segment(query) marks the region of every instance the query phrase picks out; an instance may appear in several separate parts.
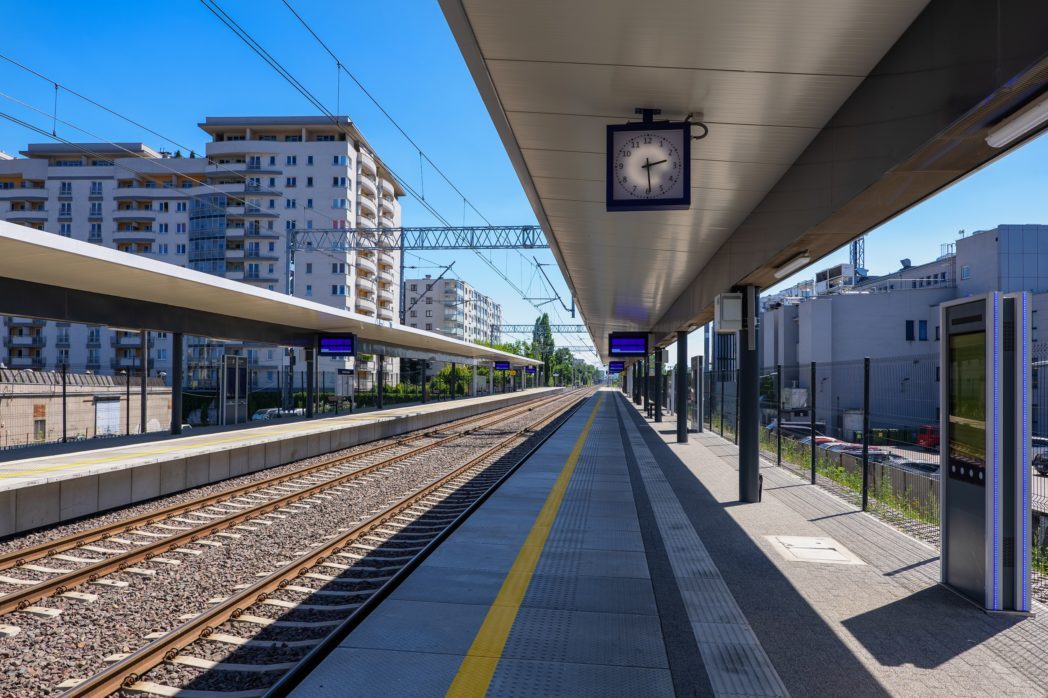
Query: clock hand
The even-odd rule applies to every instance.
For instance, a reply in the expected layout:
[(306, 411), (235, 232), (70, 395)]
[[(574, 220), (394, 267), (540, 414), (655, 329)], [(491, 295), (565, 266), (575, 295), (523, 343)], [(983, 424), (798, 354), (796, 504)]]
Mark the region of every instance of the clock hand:
[(648, 167), (650, 172), (650, 167), (667, 162), (667, 159), (663, 159), (658, 161), (647, 164), (646, 167)]
[[(651, 193), (651, 174), (650, 163), (645, 165), (647, 176), (648, 182), (647, 193)], [(646, 160), (647, 162), (647, 157)]]

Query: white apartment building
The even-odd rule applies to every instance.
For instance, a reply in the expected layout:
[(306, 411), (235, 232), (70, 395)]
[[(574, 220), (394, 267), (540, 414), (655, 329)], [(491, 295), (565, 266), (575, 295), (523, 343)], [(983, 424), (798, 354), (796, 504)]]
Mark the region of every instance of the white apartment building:
[[(210, 137), (203, 156), (162, 153), (140, 143), (30, 144), (20, 158), (0, 157), (0, 218), (40, 230), (111, 247), (342, 308), (381, 320), (396, 321), (399, 298), (399, 252), (303, 250), (288, 260), (288, 240), (296, 230), (401, 226), (400, 189), (348, 118), (338, 116), (338, 124), (325, 117), (208, 117), (200, 126)], [(65, 363), (74, 368), (106, 372), (141, 366), (141, 337), (137, 334), (22, 318), (3, 319), (4, 361), (11, 368), (53, 369)], [(220, 351), (246, 355), (257, 388), (277, 386), (290, 359), (278, 348), (208, 343), (198, 339), (187, 346), (191, 382), (194, 361), (203, 362)], [(151, 333), (148, 347), (151, 369), (170, 370), (170, 340), (162, 333)], [(375, 366), (357, 366), (358, 382), (370, 383)], [(326, 371), (346, 365), (325, 360), (318, 368)], [(396, 382), (396, 362), (389, 360), (387, 375)]]
[(452, 279), (434, 279), (429, 274), (421, 279), (405, 279), (405, 325), (437, 332), (467, 341), (501, 341), (499, 328), (502, 323), (502, 306), (464, 281)]

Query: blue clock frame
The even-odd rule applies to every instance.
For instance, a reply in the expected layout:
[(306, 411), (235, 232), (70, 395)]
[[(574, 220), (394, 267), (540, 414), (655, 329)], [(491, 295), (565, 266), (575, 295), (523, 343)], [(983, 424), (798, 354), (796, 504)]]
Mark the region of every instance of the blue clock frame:
[[(691, 123), (686, 121), (677, 122), (665, 121), (642, 121), (628, 124), (610, 124), (606, 126), (606, 208), (607, 212), (685, 210), (691, 207)], [(613, 199), (614, 138), (617, 133), (633, 131), (682, 131), (682, 161), (687, 165), (683, 167), (682, 180), (682, 197), (664, 198), (655, 200), (649, 199), (619, 200)]]

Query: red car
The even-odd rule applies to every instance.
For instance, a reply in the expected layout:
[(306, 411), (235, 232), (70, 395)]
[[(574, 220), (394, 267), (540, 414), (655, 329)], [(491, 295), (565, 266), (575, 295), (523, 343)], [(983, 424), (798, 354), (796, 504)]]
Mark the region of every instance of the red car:
[(940, 438), (939, 427), (934, 425), (922, 425), (919, 429), (916, 440), (918, 446), (930, 450), (938, 450), (940, 443)]

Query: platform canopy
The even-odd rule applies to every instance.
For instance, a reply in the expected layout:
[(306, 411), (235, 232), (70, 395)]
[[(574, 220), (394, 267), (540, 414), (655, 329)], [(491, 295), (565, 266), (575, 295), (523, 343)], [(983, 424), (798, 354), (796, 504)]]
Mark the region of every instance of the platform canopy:
[[(714, 296), (744, 282), (766, 288), (779, 281), (774, 272), (799, 256), (819, 259), (1035, 135), (1036, 128), (1000, 148), (991, 148), (984, 139), (993, 128), (1044, 95), (1048, 73), (1048, 2), (963, 2), (956, 0), (659, 0), (530, 0), (526, 1), (440, 0), (441, 7), (597, 346), (606, 360), (608, 332), (652, 331), (655, 344), (666, 345), (674, 333), (711, 320)], [(692, 202), (689, 210), (608, 213), (605, 204), (605, 126), (639, 119), (635, 108), (659, 108), (662, 119), (682, 120), (690, 114), (708, 124), (709, 136), (691, 143)]]
[(0, 314), (107, 325), (121, 329), (167, 331), (237, 341), (247, 341), (309, 347), (317, 333), (353, 333), (370, 345), (409, 350), (421, 358), (428, 354), (482, 361), (509, 361), (515, 365), (541, 365), (541, 361), (358, 314), (140, 256), (0, 221)]

